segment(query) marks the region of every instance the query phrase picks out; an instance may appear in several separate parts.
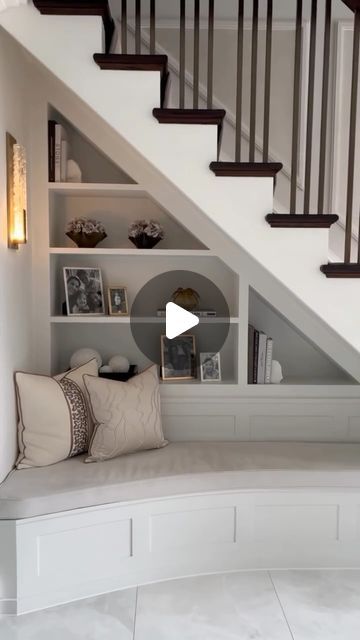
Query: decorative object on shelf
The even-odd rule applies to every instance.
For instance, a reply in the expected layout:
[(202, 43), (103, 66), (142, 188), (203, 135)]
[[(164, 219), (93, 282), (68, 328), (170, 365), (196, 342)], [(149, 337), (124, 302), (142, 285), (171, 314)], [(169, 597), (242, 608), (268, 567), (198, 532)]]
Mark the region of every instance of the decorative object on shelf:
[(123, 286), (114, 286), (108, 288), (108, 296), (109, 310), (109, 314), (113, 316), (123, 316), (129, 314), (128, 302), (127, 297), (127, 288)]
[(112, 372), (112, 368), (108, 365), (104, 365), (100, 367), (99, 371), (99, 375), (104, 374), (110, 373)]
[(82, 181), (82, 173), (80, 168), (77, 162), (70, 158), (67, 162), (67, 182), (76, 183), (81, 183)]
[(221, 377), (221, 372), (220, 353), (212, 353), (206, 352), (204, 353), (200, 353), (200, 363), (201, 381), (206, 382), (220, 382), (222, 378)]
[(68, 223), (66, 229), (66, 235), (80, 248), (94, 248), (107, 237), (104, 225), (100, 222), (93, 219), (83, 218), (75, 218)]
[(271, 383), (274, 384), (280, 384), (283, 379), (283, 375), (282, 368), (279, 362), (275, 360), (272, 361), (271, 372)]
[(82, 268), (64, 267), (63, 271), (64, 276), (67, 311), (68, 315), (76, 316), (87, 315), (97, 316), (104, 315), (105, 308), (103, 288), (101, 270), (96, 268)]
[(195, 357), (196, 359), (195, 338), (193, 335), (185, 334), (169, 340), (165, 335), (161, 335), (161, 368), (163, 380), (179, 380), (194, 379), (196, 375)]
[(164, 231), (159, 222), (152, 220), (137, 220), (129, 226), (128, 236), (130, 241), (139, 249), (152, 249), (158, 242), (164, 238)]
[(99, 377), (124, 382), (128, 381), (131, 378), (138, 374), (138, 369), (137, 365), (130, 365), (129, 370), (125, 372), (103, 371), (104, 367), (102, 367), (99, 373)]
[(70, 359), (70, 365), (71, 369), (75, 369), (77, 367), (83, 366), (91, 360), (95, 359), (99, 369), (102, 365), (102, 358), (99, 352), (92, 348), (80, 348), (73, 353)]
[(20, 244), (25, 244), (27, 240), (27, 190), (26, 167), (26, 158), (24, 146), (17, 144), (15, 138), (6, 132), (6, 153), (7, 175), (7, 209), (8, 231), (8, 247), (12, 249), (18, 249)]
[(171, 300), (172, 302), (185, 309), (192, 312), (198, 307), (200, 300), (200, 296), (194, 289), (190, 288), (185, 289), (180, 287), (172, 294)]
[(119, 355), (114, 355), (109, 361), (109, 365), (111, 369), (112, 372), (121, 373), (125, 373), (129, 371), (130, 365), (130, 364), (127, 358), (123, 356)]

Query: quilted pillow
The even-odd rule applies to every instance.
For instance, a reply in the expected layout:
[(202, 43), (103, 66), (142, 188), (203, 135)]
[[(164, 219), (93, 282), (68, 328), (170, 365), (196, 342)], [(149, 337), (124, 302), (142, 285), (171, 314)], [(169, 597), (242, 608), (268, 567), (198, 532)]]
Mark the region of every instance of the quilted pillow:
[(98, 364), (95, 359), (85, 364), (53, 378), (45, 376), (19, 372), (15, 374), (16, 391), (19, 415), (18, 434), (19, 448), (20, 452), (16, 465), (18, 469), (47, 466), (87, 451), (93, 425), (84, 389), (83, 375), (98, 376)]
[(166, 446), (167, 442), (164, 438), (161, 421), (159, 382), (156, 366), (152, 366), (140, 374), (132, 378), (127, 383), (84, 375), (84, 380), (95, 425), (89, 448), (89, 456), (85, 462), (102, 461), (135, 451), (159, 448)]

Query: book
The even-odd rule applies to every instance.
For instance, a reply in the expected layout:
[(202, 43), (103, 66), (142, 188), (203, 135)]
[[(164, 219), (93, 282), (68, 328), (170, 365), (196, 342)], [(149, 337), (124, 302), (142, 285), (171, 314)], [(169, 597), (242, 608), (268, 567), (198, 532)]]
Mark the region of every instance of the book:
[(255, 328), (249, 324), (248, 327), (248, 374), (247, 378), (248, 380), (248, 384), (252, 384), (253, 382), (254, 359), (254, 346)]
[(55, 182), (55, 127), (57, 123), (53, 120), (49, 120), (48, 123), (48, 178), (49, 182)]
[(258, 355), (257, 377), (256, 384), (265, 384), (265, 367), (266, 357), (267, 335), (263, 332), (259, 332)]
[[(210, 317), (216, 317), (217, 313), (213, 310), (199, 310), (197, 311), (191, 311), (191, 313), (197, 317), (201, 317), (205, 318)], [(164, 309), (158, 309), (157, 312), (157, 317), (166, 317), (166, 310)]]
[(259, 332), (255, 328), (254, 333), (254, 347), (253, 368), (253, 383), (255, 384), (257, 383), (258, 365), (258, 361), (259, 341)]
[(61, 182), (61, 168), (62, 142), (67, 140), (66, 132), (63, 126), (57, 123), (56, 122), (55, 129), (55, 148), (54, 155), (55, 169), (54, 167), (55, 175), (55, 182)]
[(273, 346), (273, 339), (268, 337), (267, 341), (266, 350), (265, 371), (265, 384), (270, 384), (271, 382), (271, 370), (272, 366)]

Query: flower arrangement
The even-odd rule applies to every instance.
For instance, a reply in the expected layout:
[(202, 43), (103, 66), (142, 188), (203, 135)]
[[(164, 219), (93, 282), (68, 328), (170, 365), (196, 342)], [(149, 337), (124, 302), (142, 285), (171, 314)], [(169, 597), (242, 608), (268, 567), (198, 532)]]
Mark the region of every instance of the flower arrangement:
[(87, 248), (94, 248), (96, 245), (107, 237), (104, 225), (100, 222), (96, 220), (82, 217), (69, 221), (66, 228), (66, 235), (77, 244), (78, 247)]
[(139, 248), (153, 248), (158, 242), (164, 238), (164, 231), (160, 223), (154, 220), (137, 220), (129, 226), (128, 236), (135, 246)]

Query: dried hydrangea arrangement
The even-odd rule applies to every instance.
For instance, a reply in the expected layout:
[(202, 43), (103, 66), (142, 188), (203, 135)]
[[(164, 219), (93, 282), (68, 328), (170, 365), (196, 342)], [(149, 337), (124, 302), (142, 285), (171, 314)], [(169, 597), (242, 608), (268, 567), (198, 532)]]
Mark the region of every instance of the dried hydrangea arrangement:
[(164, 238), (164, 230), (160, 223), (154, 220), (137, 220), (130, 225), (129, 228), (128, 236), (135, 246), (139, 248), (151, 248)]
[(77, 244), (78, 247), (94, 248), (96, 245), (107, 237), (104, 225), (99, 221), (83, 217), (70, 220), (66, 228), (66, 235)]

